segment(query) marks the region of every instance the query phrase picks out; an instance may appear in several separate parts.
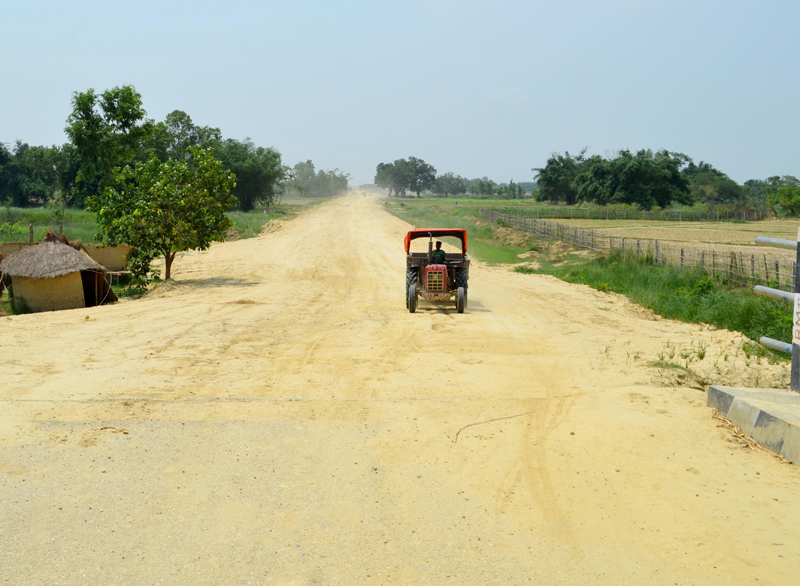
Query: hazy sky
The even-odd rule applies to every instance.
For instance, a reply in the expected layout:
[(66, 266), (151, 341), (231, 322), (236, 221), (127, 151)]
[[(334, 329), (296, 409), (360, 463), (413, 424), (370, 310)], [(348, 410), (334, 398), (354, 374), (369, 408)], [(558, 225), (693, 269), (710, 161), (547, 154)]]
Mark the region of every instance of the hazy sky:
[(48, 2), (3, 0), (0, 21), (0, 142), (65, 143), (63, 129), (73, 92), (132, 83), (142, 95), (149, 117), (160, 120), (173, 109), (186, 110), (198, 124), (220, 127), (223, 135), (277, 148), (288, 165), (311, 158), (318, 167), (350, 172), (353, 184), (372, 181), (376, 164), (410, 156), (424, 158), (441, 172), (452, 171), (471, 178), (485, 175), (497, 181), (529, 181), (553, 150), (604, 154), (623, 148), (665, 148), (710, 162), (738, 181), (778, 174), (799, 175), (800, 98), (800, 1), (669, 1), (643, 0), (534, 2), (447, 0), (400, 2), (170, 2)]

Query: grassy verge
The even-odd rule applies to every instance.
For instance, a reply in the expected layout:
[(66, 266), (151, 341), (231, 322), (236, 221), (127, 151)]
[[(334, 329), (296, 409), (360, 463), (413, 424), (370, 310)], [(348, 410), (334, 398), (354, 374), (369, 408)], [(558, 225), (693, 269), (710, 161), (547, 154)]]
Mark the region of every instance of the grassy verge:
[[(57, 222), (52, 210), (44, 208), (0, 208), (0, 223), (4, 228), (0, 233), (0, 242), (29, 242), (29, 225), (33, 223), (34, 233), (34, 242), (41, 242), (51, 227), (58, 234), (61, 227)], [(262, 210), (248, 212), (233, 211), (226, 214), (234, 223), (235, 234), (240, 238), (250, 238), (258, 235), (266, 223), (274, 219), (289, 219), (304, 210), (329, 199), (294, 199), (274, 205), (266, 215)], [(95, 214), (87, 211), (70, 209), (66, 211), (63, 226), (63, 233), (72, 241), (79, 240), (84, 243), (97, 243), (97, 227)]]

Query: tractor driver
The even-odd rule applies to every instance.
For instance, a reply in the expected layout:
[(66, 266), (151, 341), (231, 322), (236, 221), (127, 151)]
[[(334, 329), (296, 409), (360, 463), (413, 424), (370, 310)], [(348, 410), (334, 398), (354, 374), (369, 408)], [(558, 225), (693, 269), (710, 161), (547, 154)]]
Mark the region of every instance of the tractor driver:
[(432, 264), (445, 264), (446, 255), (445, 251), (441, 249), (442, 243), (441, 241), (436, 241), (436, 249), (432, 253)]

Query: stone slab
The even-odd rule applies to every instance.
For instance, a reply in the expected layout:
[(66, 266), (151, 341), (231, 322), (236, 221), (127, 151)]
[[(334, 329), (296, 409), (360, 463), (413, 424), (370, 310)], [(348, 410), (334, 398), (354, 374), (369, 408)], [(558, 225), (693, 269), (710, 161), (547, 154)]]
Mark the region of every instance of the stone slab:
[(800, 465), (800, 394), (778, 389), (737, 388), (713, 385), (708, 388), (707, 406), (716, 408), (723, 416), (741, 428), (743, 432), (769, 449), (796, 464)]

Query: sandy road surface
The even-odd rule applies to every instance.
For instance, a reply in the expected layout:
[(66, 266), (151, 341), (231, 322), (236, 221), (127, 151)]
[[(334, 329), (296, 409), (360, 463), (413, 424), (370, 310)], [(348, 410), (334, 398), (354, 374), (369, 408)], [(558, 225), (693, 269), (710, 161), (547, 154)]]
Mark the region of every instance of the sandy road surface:
[(666, 385), (656, 369), (646, 365), (666, 344), (708, 343), (709, 361), (733, 352), (734, 334), (652, 318), (617, 297), (550, 279), (474, 265), (467, 314), (428, 307), (411, 316), (404, 308), (402, 236), (409, 226), (384, 212), (373, 198), (349, 197), (322, 204), (261, 238), (224, 244), (177, 260), (175, 280), (142, 300), (101, 308), (2, 318), (0, 336), (0, 584), (694, 584), (791, 584), (800, 576), (798, 469), (766, 454), (737, 447), (711, 417), (701, 390)]

